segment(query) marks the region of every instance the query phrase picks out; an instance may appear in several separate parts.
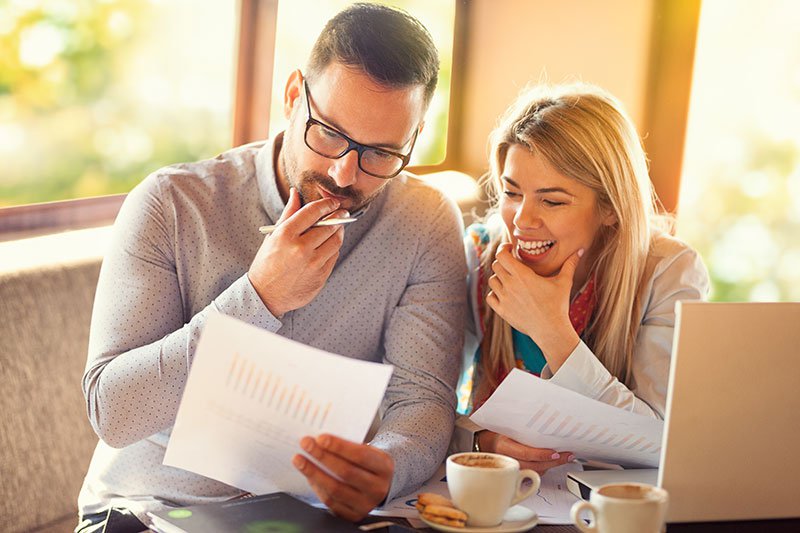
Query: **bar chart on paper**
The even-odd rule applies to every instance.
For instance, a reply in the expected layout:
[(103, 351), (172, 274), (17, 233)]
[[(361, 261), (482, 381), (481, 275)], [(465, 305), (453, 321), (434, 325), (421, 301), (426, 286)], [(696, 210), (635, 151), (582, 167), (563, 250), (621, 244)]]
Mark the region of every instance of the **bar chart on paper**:
[(222, 315), (209, 317), (198, 345), (164, 459), (164, 464), (197, 473), (256, 494), (282, 491), (303, 495), (311, 494), (307, 482), (291, 464), (292, 457), (301, 451), (299, 444), (302, 437), (330, 433), (352, 441), (361, 442), (366, 434), (385, 392), (392, 370), (391, 366), (350, 359), (307, 346)]
[(625, 411), (583, 396), (572, 391), (559, 387), (528, 373), (514, 369), (494, 393), (471, 418), (483, 427), (511, 437), (520, 442), (533, 446), (573, 452), (579, 457), (615, 463), (625, 466), (656, 467), (659, 461), (663, 422)]
[(605, 423), (590, 422), (582, 421), (577, 417), (563, 412), (549, 403), (544, 403), (527, 422), (526, 427), (535, 431), (543, 437), (550, 437), (594, 446), (615, 448), (654, 455), (657, 461), (660, 450), (660, 443), (656, 443), (640, 431), (627, 425), (612, 427)]
[(244, 400), (249, 400), (256, 403), (275, 415), (285, 418), (296, 424), (302, 424), (310, 429), (323, 430), (333, 404), (331, 400), (317, 400), (304, 388), (277, 373), (261, 367), (249, 358), (235, 352), (230, 359), (230, 363), (225, 382), (225, 388), (230, 394), (238, 395)]

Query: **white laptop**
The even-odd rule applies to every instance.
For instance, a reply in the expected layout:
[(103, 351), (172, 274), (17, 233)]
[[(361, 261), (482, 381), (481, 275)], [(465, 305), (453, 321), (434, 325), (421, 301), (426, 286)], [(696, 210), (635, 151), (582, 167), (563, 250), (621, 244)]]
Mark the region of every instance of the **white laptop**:
[(668, 522), (694, 522), (788, 518), (800, 517), (800, 353), (800, 303), (725, 303), (679, 302), (676, 308), (676, 322), (660, 466), (658, 470), (596, 470), (570, 475), (566, 483), (577, 495), (587, 498), (592, 488), (609, 482), (636, 481), (658, 484), (670, 493)]

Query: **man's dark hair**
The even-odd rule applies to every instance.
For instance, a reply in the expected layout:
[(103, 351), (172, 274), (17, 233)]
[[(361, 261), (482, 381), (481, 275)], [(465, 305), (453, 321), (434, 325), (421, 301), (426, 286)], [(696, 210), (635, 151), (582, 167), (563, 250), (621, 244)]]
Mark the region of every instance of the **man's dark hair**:
[(311, 81), (333, 62), (360, 69), (379, 84), (393, 88), (421, 85), (425, 87), (425, 105), (429, 103), (437, 84), (439, 65), (438, 52), (427, 29), (415, 18), (403, 11), (382, 5), (363, 3), (356, 3), (341, 11), (328, 22), (313, 46), (305, 74)]

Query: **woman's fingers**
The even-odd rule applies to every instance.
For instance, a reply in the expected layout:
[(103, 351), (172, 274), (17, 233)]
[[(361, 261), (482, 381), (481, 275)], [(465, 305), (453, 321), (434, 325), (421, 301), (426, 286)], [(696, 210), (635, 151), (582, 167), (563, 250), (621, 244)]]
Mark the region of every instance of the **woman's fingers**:
[(562, 465), (567, 461), (559, 459), (560, 460), (542, 461), (533, 461), (529, 462), (525, 461), (520, 461), (520, 469), (530, 469), (536, 471), (538, 474), (543, 475), (550, 469)]
[(567, 463), (575, 457), (569, 452), (559, 452), (555, 450), (547, 448), (539, 448), (525, 445), (508, 437), (502, 435), (498, 435), (493, 444), (494, 450), (498, 453), (512, 457), (520, 461), (521, 468), (530, 468), (542, 474), (549, 469)]

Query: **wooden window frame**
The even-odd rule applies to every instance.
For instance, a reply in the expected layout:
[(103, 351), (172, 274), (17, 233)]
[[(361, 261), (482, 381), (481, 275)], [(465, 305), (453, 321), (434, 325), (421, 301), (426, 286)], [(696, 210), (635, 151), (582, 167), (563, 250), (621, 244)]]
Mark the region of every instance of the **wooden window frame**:
[(654, 189), (665, 212), (676, 214), (678, 203), (695, 53), (701, 6), (701, 0), (655, 0), (654, 5), (651, 43), (643, 129), (645, 149), (650, 161), (650, 175)]
[[(263, 115), (268, 125), (269, 104), (278, 0), (241, 0), (238, 21), (237, 67), (233, 107), (232, 140), (235, 146), (244, 143), (239, 140), (257, 138)], [(60, 232), (107, 225), (113, 223), (127, 194), (65, 200), (0, 208), (0, 242), (10, 240)]]

